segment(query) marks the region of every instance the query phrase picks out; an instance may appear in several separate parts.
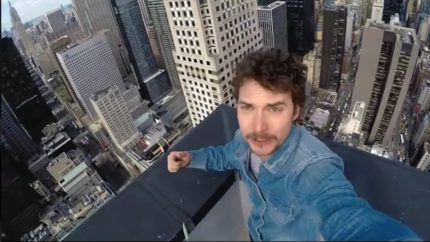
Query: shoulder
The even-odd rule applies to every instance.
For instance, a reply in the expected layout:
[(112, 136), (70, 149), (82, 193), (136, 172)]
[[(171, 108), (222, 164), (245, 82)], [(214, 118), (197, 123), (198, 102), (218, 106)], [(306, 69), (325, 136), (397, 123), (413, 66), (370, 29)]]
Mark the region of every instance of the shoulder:
[(317, 163), (321, 163), (320, 166), (324, 166), (324, 164), (328, 166), (332, 166), (333, 165), (339, 168), (343, 171), (343, 162), (341, 158), (329, 148), (320, 140), (311, 134), (303, 127), (299, 126), (301, 137), (295, 153), (296, 158), (301, 160), (294, 170), (295, 173), (299, 173), (309, 166), (313, 165)]

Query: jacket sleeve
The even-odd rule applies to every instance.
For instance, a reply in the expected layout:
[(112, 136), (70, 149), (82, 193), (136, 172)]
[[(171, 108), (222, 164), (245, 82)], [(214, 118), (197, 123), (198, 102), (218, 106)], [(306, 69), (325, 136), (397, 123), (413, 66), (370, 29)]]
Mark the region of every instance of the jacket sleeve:
[(187, 167), (194, 168), (203, 169), (209, 171), (220, 171), (231, 170), (236, 169), (236, 165), (234, 161), (234, 154), (236, 150), (236, 140), (239, 132), (236, 132), (235, 138), (229, 142), (223, 145), (215, 146), (210, 146), (195, 150), (189, 151), (192, 155), (192, 159), (190, 165)]
[(367, 202), (357, 196), (352, 186), (343, 173), (343, 163), (341, 159), (330, 158), (316, 162), (308, 166), (297, 176), (293, 188), (299, 196), (299, 200), (305, 202), (310, 209), (315, 209), (321, 222), (320, 232), (326, 241), (342, 240), (340, 241), (351, 240), (355, 241), (362, 240), (404, 240), (409, 241), (413, 240), (417, 241), (421, 240), (413, 231), (398, 221), (382, 213), (371, 208)]

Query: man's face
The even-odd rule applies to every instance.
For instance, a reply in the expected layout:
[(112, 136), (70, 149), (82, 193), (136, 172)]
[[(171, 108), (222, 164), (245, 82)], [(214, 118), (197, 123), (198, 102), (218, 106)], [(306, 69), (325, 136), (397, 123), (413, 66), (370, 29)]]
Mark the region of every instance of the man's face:
[(295, 108), (290, 92), (274, 92), (264, 88), (254, 80), (246, 80), (239, 90), (237, 109), (238, 120), (240, 129), (252, 151), (262, 159), (267, 160), (285, 140), (289, 134), (294, 120), (298, 118), (299, 110), (298, 106)]

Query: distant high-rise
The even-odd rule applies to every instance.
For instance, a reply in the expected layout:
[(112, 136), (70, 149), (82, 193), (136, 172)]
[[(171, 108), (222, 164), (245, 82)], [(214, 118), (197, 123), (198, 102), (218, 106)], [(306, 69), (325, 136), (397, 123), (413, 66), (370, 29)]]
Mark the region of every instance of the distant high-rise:
[(20, 50), (20, 52), (28, 58), (30, 57), (34, 50), (34, 44), (29, 35), (26, 31), (25, 27), (20, 18), (15, 8), (11, 5), (10, 1), (9, 0), (10, 14), (12, 26), (12, 32), (14, 32), (15, 36), (18, 36), (14, 40), (18, 49)]
[(418, 95), (416, 110), (415, 111), (419, 113), (419, 112), (423, 112), (430, 111), (430, 79), (426, 79), (428, 80), (424, 80), (420, 89), (420, 91)]
[(263, 47), (268, 49), (273, 48), (280, 49), (286, 52), (288, 51), (288, 35), (286, 25), (287, 27), (287, 10), (285, 2), (281, 1), (277, 1), (268, 5), (258, 6), (257, 9), (258, 14), (259, 26), (262, 31), (263, 41)]
[(421, 87), (422, 87), (424, 81), (430, 79), (430, 48), (429, 48), (425, 46), (421, 48), (419, 60), (417, 62), (417, 66), (413, 81), (411, 87), (411, 94), (415, 96), (418, 96), (421, 91)]
[(45, 14), (50, 30), (50, 32), (58, 32), (62, 30), (66, 27), (65, 23), (66, 21), (65, 17), (61, 8), (59, 8), (48, 12)]
[(56, 121), (50, 109), (41, 95), (13, 42), (11, 38), (2, 38), (0, 44), (0, 53), (1, 79), (1, 89), (2, 95), (9, 105), (12, 111), (15, 115), (20, 124), (22, 124), (29, 134), (35, 143), (39, 143), (43, 135), (41, 131), (46, 125)]
[(429, 46), (430, 48), (430, 15), (426, 15), (428, 16), (423, 17), (422, 21), (421, 21), (418, 29), (418, 33), (417, 33), (419, 41), (421, 42), (423, 46)]
[(146, 31), (148, 32), (149, 27), (153, 25), (152, 22), (152, 20), (149, 12), (148, 5), (148, 0), (138, 0), (139, 8), (141, 12), (141, 16), (142, 16), (145, 28)]
[(314, 48), (314, 35), (315, 17), (314, 13), (315, 1), (311, 0), (285, 0), (287, 7), (288, 36), (289, 40), (288, 39), (289, 52), (295, 52), (301, 55), (304, 55)]
[[(315, 1), (305, 0), (281, 0), (287, 3), (287, 19), (288, 47), (290, 52), (298, 53), (303, 56), (311, 50), (313, 49), (315, 40), (314, 36), (315, 36), (314, 30), (315, 22)], [(262, 6), (268, 5), (276, 1), (274, 0), (257, 0), (258, 4)], [(324, 1), (325, 4), (328, 1)]]
[[(28, 184), (34, 179), (26, 169), (19, 161), (15, 160), (12, 154), (2, 146), (1, 149), (1, 198), (2, 204), (1, 208), (2, 238), (4, 233), (7, 237), (6, 241), (20, 241), (21, 236), (34, 228), (40, 224), (39, 212), (42, 212), (42, 207), (39, 202), (41, 198)], [(3, 118), (3, 109), (2, 111), (2, 120)]]
[(306, 97), (309, 97), (310, 95), (311, 88), (313, 87), (315, 66), (315, 50), (312, 50), (303, 57), (303, 65), (304, 63), (307, 67), (307, 80), (305, 89)]
[(145, 29), (142, 15), (139, 7), (138, 0), (114, 0), (112, 2), (121, 32), (130, 57), (131, 63), (134, 69), (139, 85), (142, 98), (151, 102), (154, 103), (161, 99), (171, 91), (171, 84), (165, 71), (158, 69), (154, 56), (152, 52), (147, 33)]
[(114, 56), (122, 77), (129, 75), (131, 71), (127, 53), (118, 25), (116, 21), (111, 3), (109, 0), (71, 0), (76, 17), (85, 34), (89, 35), (96, 34), (100, 31), (105, 29), (111, 31), (108, 35), (108, 42), (111, 46)]
[(418, 124), (418, 126), (416, 130), (415, 129), (412, 135), (412, 145), (415, 149), (416, 148), (423, 144), (425, 141), (430, 139), (430, 113), (427, 113), (423, 115), (422, 118)]
[(401, 22), (402, 21), (404, 20), (404, 14), (400, 11), (402, 11), (403, 0), (384, 0), (383, 9), (383, 15), (382, 19), (385, 23), (389, 23), (390, 21), (391, 16), (396, 14), (397, 13), (399, 14)]
[(62, 87), (59, 88), (63, 90), (56, 89), (56, 93), (63, 102), (65, 106), (69, 109), (74, 116), (78, 119), (85, 114), (82, 106), (65, 72), (59, 61), (58, 57), (56, 53), (67, 49), (72, 43), (72, 39), (68, 36), (64, 36), (50, 43), (46, 51), (49, 58), (53, 64), (55, 71), (54, 73), (50, 73), (49, 76), (54, 78), (58, 80)]
[(102, 32), (78, 44), (56, 54), (63, 69), (77, 97), (85, 110), (93, 120), (97, 120), (98, 116), (91, 104), (89, 99), (92, 94), (98, 91), (116, 84), (121, 91), (124, 92), (126, 88), (116, 63), (111, 49), (105, 34), (107, 32)]
[(375, 0), (373, 3), (372, 7), (371, 20), (378, 21), (382, 21), (383, 19), (384, 4), (384, 0)]
[(346, 52), (350, 52), (351, 51), (351, 47), (353, 43), (354, 26), (355, 22), (355, 13), (349, 5), (347, 8), (346, 26), (345, 35), (345, 40), (344, 49)]
[(320, 81), (320, 88), (338, 92), (342, 71), (343, 60), (345, 48), (345, 37), (347, 21), (347, 8), (342, 6), (333, 6), (331, 7), (326, 7), (324, 10), (323, 37), (321, 70)]
[(92, 95), (90, 100), (100, 119), (103, 126), (106, 130), (116, 146), (121, 149), (125, 150), (139, 138), (139, 132), (135, 126), (131, 115), (121, 92), (116, 85), (99, 91)]
[(164, 2), (175, 45), (173, 53), (189, 111), (194, 126), (199, 123), (221, 103), (233, 105), (235, 101), (230, 90), (230, 84), (234, 75), (235, 65), (249, 53), (261, 48), (261, 33), (258, 26), (257, 9), (256, 2), (251, 0), (238, 1), (197, 1), (176, 0)]
[(161, 51), (158, 35), (156, 30), (154, 26), (149, 26), (148, 29), (148, 37), (149, 41), (154, 57), (156, 63), (159, 68), (163, 69), (165, 68), (165, 64), (162, 56)]
[(391, 143), (394, 132), (398, 127), (400, 116), (405, 98), (415, 66), (419, 49), (416, 36), (413, 30), (397, 26), (392, 26), (368, 20), (363, 32), (362, 46), (356, 78), (352, 96), (351, 103), (355, 103), (359, 101), (364, 101), (366, 108), (362, 129), (367, 135), (366, 143), (372, 143), (376, 142), (387, 146)]
[(181, 85), (173, 56), (173, 52), (175, 49), (174, 43), (168, 20), (164, 6), (163, 0), (148, 0), (147, 5), (152, 23), (156, 30), (158, 40), (159, 40), (161, 54), (163, 58), (167, 72), (172, 83), (174, 88), (181, 90)]
[(10, 149), (13, 154), (18, 156), (21, 161), (25, 162), (35, 155), (39, 151), (38, 147), (31, 137), (25, 129), (20, 123), (13, 111), (7, 102), (2, 95), (1, 98), (1, 133)]
[(424, 150), (423, 154), (416, 167), (421, 170), (425, 171), (429, 171), (430, 169), (430, 143), (428, 142), (427, 142), (423, 144), (424, 148)]

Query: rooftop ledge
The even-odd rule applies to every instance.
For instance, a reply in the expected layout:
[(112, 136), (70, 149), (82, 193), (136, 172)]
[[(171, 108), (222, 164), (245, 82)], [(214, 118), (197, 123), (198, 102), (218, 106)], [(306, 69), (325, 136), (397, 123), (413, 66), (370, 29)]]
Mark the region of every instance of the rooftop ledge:
[[(100, 241), (119, 240), (123, 241), (138, 240), (167, 241), (176, 240), (223, 239), (228, 235), (221, 230), (236, 229), (234, 224), (243, 224), (241, 232), (246, 234), (246, 230), (243, 201), (244, 194), (239, 185), (239, 189), (232, 190), (237, 182), (234, 172), (206, 172), (195, 169), (184, 169), (174, 174), (168, 173), (166, 166), (166, 155), (162, 155), (154, 165), (136, 179), (125, 189), (100, 209), (66, 237), (65, 241)], [(425, 240), (430, 240), (430, 174), (403, 165), (396, 161), (386, 159), (327, 140), (326, 144), (344, 160), (346, 177), (350, 180), (359, 196), (365, 199), (375, 208), (401, 221), (409, 226)], [(222, 144), (231, 139), (238, 126), (234, 108), (221, 105), (201, 123), (172, 148), (172, 150), (183, 150), (196, 149), (204, 146)], [(216, 217), (218, 212), (220, 218), (211, 219), (208, 217)], [(243, 216), (232, 216), (233, 212)], [(210, 229), (198, 227), (210, 226)], [(201, 234), (193, 237), (193, 233)]]

